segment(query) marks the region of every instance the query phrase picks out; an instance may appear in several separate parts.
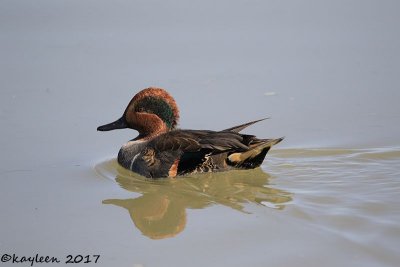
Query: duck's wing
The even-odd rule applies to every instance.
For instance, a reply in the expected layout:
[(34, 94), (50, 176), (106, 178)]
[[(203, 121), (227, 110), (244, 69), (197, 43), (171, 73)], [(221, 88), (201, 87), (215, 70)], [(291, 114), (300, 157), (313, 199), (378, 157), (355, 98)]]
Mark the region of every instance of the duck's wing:
[(155, 152), (154, 155), (161, 164), (159, 165), (168, 166), (168, 171), (164, 171), (164, 174), (168, 172), (168, 176), (173, 176), (190, 173), (204, 167), (207, 163), (209, 156), (223, 153), (240, 152), (246, 151), (250, 148), (243, 143), (244, 137), (238, 133), (232, 132), (222, 132), (195, 130), (177, 130), (158, 136), (147, 145)]
[(283, 139), (258, 139), (251, 135), (245, 135), (230, 131), (225, 131), (217, 132), (213, 131), (191, 130), (175, 130), (161, 135), (155, 138), (147, 144), (146, 151), (142, 158), (145, 164), (145, 168), (148, 173), (147, 176), (155, 178), (168, 176), (173, 177), (184, 174), (196, 172), (205, 172), (216, 169), (237, 168), (254, 168), (259, 166), (272, 145), (279, 143)]
[(235, 150), (244, 151), (249, 149), (249, 148), (244, 141), (247, 136), (242, 135), (235, 132), (223, 131), (219, 132), (203, 130), (175, 130), (159, 136), (152, 140), (148, 145), (152, 147), (157, 151), (174, 151), (178, 150), (183, 153), (188, 152), (198, 152), (202, 150), (213, 151), (216, 153), (234, 149)]
[(239, 133), (241, 131), (249, 126), (250, 126), (256, 123), (264, 120), (268, 119), (270, 118), (265, 118), (261, 119), (253, 121), (243, 124), (236, 126), (223, 130), (225, 132), (229, 132), (227, 131)]

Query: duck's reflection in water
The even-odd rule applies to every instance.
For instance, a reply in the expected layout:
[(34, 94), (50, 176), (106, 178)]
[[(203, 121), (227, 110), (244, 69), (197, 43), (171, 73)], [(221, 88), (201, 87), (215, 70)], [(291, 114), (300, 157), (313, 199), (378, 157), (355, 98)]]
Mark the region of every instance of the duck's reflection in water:
[(252, 170), (235, 171), (207, 174), (203, 174), (196, 176), (173, 179), (150, 180), (134, 174), (117, 165), (118, 174), (116, 180), (123, 189), (142, 194), (142, 196), (132, 199), (108, 199), (103, 201), (104, 204), (112, 204), (127, 209), (136, 227), (145, 235), (153, 239), (160, 239), (174, 236), (182, 232), (186, 224), (186, 209), (201, 209), (214, 204), (220, 204), (244, 212), (244, 203), (254, 203), (278, 209), (283, 209), (285, 203), (291, 200), (291, 194), (282, 190), (268, 187), (269, 175), (265, 173), (259, 168)]

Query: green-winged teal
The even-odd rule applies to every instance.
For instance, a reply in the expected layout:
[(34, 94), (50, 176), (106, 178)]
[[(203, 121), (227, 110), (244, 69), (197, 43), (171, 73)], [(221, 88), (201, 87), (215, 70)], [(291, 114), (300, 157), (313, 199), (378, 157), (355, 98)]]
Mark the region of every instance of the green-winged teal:
[(179, 110), (174, 99), (164, 89), (151, 87), (143, 90), (136, 94), (129, 103), (122, 117), (114, 122), (98, 127), (97, 131), (107, 131), (116, 129), (129, 128), (137, 130), (140, 135), (123, 145), (118, 154), (118, 161), (123, 167), (139, 174), (150, 178), (173, 177), (193, 173), (223, 171), (233, 169), (250, 169), (260, 166), (271, 146), (280, 142), (284, 138), (270, 139), (259, 139), (252, 135), (240, 134), (241, 130), (264, 119), (254, 121), (220, 131), (202, 130), (184, 130), (176, 128), (179, 117)]

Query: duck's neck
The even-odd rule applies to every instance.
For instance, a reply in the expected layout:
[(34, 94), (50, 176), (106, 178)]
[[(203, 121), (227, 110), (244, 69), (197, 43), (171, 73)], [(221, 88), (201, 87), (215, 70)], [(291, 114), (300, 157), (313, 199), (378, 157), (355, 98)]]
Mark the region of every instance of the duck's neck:
[(134, 139), (137, 140), (144, 140), (142, 141), (150, 140), (160, 135), (169, 131), (170, 130), (167, 126), (165, 122), (163, 121), (157, 116), (153, 114), (138, 114), (138, 120), (136, 121), (140, 122), (140, 125), (136, 125), (135, 129), (139, 131), (139, 136)]

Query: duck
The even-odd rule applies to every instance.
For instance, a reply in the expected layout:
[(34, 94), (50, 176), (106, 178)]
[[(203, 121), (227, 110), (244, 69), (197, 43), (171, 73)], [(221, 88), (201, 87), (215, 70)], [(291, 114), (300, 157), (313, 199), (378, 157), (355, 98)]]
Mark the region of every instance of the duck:
[(98, 127), (97, 131), (108, 131), (129, 128), (138, 131), (138, 136), (122, 145), (118, 154), (117, 161), (124, 168), (145, 177), (155, 179), (188, 175), (198, 173), (227, 171), (237, 169), (254, 169), (261, 165), (271, 147), (281, 142), (283, 138), (260, 139), (253, 135), (239, 133), (249, 126), (266, 119), (256, 120), (219, 131), (182, 129), (177, 128), (180, 115), (178, 107), (173, 97), (164, 89), (156, 87), (149, 87), (138, 92), (129, 102), (121, 118), (113, 122)]

